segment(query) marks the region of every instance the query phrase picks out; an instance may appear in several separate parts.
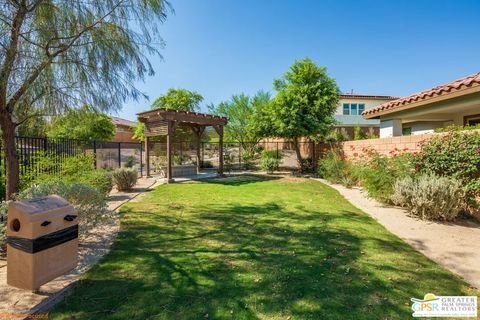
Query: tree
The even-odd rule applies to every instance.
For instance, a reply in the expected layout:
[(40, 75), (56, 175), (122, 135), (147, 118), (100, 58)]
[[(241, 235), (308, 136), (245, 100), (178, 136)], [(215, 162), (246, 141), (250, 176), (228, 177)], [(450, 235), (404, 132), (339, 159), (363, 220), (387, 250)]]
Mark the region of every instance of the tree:
[[(186, 89), (178, 89), (170, 88), (167, 93), (158, 97), (152, 104), (150, 108), (152, 109), (161, 108), (171, 109), (185, 111), (194, 112), (200, 110), (200, 104), (203, 100), (203, 96), (195, 91), (190, 91)], [(145, 140), (144, 133), (145, 128), (143, 123), (140, 122), (135, 126), (133, 138), (143, 142)], [(175, 133), (175, 136), (183, 140), (188, 136), (190, 132), (186, 133), (184, 129), (178, 128)]]
[(248, 149), (256, 144), (261, 138), (260, 133), (254, 123), (256, 119), (257, 112), (263, 109), (270, 101), (270, 94), (266, 92), (260, 91), (254, 96), (250, 97), (244, 94), (234, 95), (228, 100), (220, 103), (216, 106), (212, 105), (208, 106), (211, 113), (226, 117), (230, 120), (225, 127), (225, 141), (235, 141), (240, 143), (244, 149)]
[(7, 170), (7, 197), (19, 191), (19, 163), (14, 141), (15, 129), (30, 118), (38, 116), (37, 110), (45, 111), (51, 116), (62, 113), (66, 106), (75, 108), (88, 104), (99, 110), (118, 110), (126, 99), (131, 98), (137, 99), (144, 95), (133, 86), (134, 81), (154, 73), (147, 56), (151, 54), (159, 55), (158, 49), (163, 43), (158, 34), (158, 21), (164, 21), (170, 5), (164, 0), (139, 1), (135, 0), (107, 0), (99, 1), (77, 0), (6, 0), (2, 2), (0, 13), (0, 123)]
[(188, 111), (193, 112), (199, 110), (200, 104), (203, 100), (203, 96), (198, 93), (194, 91), (190, 91), (186, 89), (178, 89), (170, 88), (166, 94), (159, 97), (154, 101), (151, 107), (152, 109), (159, 108), (173, 109), (177, 110)]
[(111, 119), (107, 114), (100, 113), (88, 105), (86, 105), (79, 109), (70, 109), (62, 115), (56, 117), (48, 127), (47, 132), (47, 136), (52, 139), (59, 138), (70, 138), (82, 140), (110, 140), (114, 137), (116, 128)]
[(306, 58), (295, 62), (281, 78), (274, 81), (274, 87), (277, 93), (272, 101), (258, 117), (259, 130), (267, 137), (281, 137), (292, 141), (295, 147), (298, 162), (302, 171), (306, 170), (306, 162), (301, 156), (299, 137), (313, 138), (327, 134), (334, 123), (333, 115), (337, 107), (339, 96), (339, 90), (334, 79), (329, 77), (325, 67), (318, 67), (311, 59)]

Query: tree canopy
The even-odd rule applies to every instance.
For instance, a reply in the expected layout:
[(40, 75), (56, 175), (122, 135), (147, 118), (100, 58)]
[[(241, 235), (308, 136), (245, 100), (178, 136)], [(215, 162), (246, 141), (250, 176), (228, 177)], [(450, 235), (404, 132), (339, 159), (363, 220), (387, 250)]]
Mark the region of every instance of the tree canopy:
[(274, 98), (260, 114), (258, 124), (260, 132), (267, 137), (280, 137), (292, 140), (295, 145), (300, 166), (304, 168), (305, 164), (302, 158), (298, 141), (300, 137), (314, 138), (320, 135), (326, 135), (334, 123), (333, 115), (337, 107), (339, 96), (339, 90), (335, 80), (327, 75), (327, 68), (318, 66), (309, 58), (294, 62), (289, 71), (284, 74), (281, 78), (274, 80), (274, 89), (278, 92)]
[(247, 148), (247, 144), (252, 143), (257, 143), (261, 137), (258, 127), (255, 123), (257, 114), (269, 103), (271, 97), (269, 93), (260, 90), (257, 94), (252, 97), (244, 94), (234, 95), (228, 100), (220, 103), (216, 106), (211, 104), (209, 107), (209, 111), (214, 114), (227, 117), (229, 121), (225, 128), (225, 141), (235, 141), (241, 143), (244, 148)]
[(198, 92), (185, 89), (180, 89), (170, 88), (166, 94), (160, 96), (153, 102), (151, 107), (152, 109), (159, 108), (173, 109), (178, 110), (194, 112), (199, 110), (200, 104), (203, 100), (203, 96), (198, 93)]
[[(197, 92), (184, 89), (180, 89), (170, 88), (165, 94), (160, 96), (154, 101), (150, 107), (151, 109), (162, 108), (170, 109), (193, 112), (200, 110), (200, 104), (203, 100), (203, 96)], [(135, 126), (133, 138), (144, 142), (144, 124), (140, 122)], [(190, 132), (186, 132), (180, 127), (175, 133), (176, 137), (182, 140), (188, 140)]]
[(50, 138), (70, 138), (84, 140), (103, 140), (107, 141), (112, 139), (115, 133), (116, 128), (111, 119), (108, 115), (98, 112), (90, 106), (86, 105), (79, 109), (70, 109), (61, 116), (57, 116), (47, 128), (47, 136)]
[(7, 195), (18, 192), (19, 182), (18, 156), (14, 144), (15, 128), (31, 117), (37, 117), (40, 109), (50, 115), (60, 114), (68, 107), (76, 108), (88, 104), (102, 111), (119, 109), (124, 101), (130, 98), (136, 99), (145, 95), (134, 86), (135, 81), (155, 73), (148, 59), (149, 55), (158, 55), (163, 42), (158, 33), (159, 22), (164, 21), (170, 8), (168, 2), (164, 0), (139, 1), (135, 0), (72, 1), (68, 0), (6, 0), (1, 3), (0, 19), (0, 123), (7, 167)]

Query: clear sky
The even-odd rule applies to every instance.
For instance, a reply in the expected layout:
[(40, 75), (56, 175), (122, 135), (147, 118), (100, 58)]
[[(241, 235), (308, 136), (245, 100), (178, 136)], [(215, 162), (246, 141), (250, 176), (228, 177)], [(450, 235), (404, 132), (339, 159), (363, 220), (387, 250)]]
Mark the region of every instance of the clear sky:
[(196, 90), (204, 96), (202, 111), (209, 102), (217, 103), (239, 93), (253, 94), (260, 89), (272, 92), (272, 81), (283, 74), (295, 59), (310, 58), (318, 64), (327, 67), (329, 75), (335, 78), (342, 91), (363, 94), (403, 96), (480, 71), (480, 0), (402, 0), (354, 1), (338, 0), (334, 1), (314, 0), (170, 0), (175, 11), (160, 28), (161, 35), (167, 44), (161, 51), (164, 60), (153, 56), (151, 60), (157, 74), (137, 84), (138, 88), (149, 96), (150, 101), (127, 101), (118, 116), (132, 120), (136, 119), (135, 113), (148, 109), (150, 104), (156, 97), (172, 87)]

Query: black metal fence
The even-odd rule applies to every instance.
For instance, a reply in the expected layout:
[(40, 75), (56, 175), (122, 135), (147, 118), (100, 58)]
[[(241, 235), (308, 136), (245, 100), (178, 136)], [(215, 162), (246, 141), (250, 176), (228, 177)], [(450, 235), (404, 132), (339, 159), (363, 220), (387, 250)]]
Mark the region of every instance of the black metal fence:
[[(142, 164), (143, 154), (142, 144), (138, 142), (123, 142), (76, 140), (77, 139), (53, 139), (34, 137), (26, 137), (16, 136), (15, 143), (19, 157), (20, 171), (20, 176), (31, 175), (35, 175), (43, 172), (45, 169), (38, 160), (39, 154), (47, 154), (55, 164), (61, 164), (71, 157), (81, 155), (92, 154), (95, 168), (106, 168), (114, 169), (126, 166), (136, 168), (140, 176), (143, 175), (143, 168)], [(2, 146), (0, 143), (0, 183), (4, 183), (6, 174), (6, 165)], [(50, 170), (48, 174), (56, 174), (56, 172)]]
[[(139, 176), (143, 176), (146, 159), (142, 142), (127, 142), (93, 141), (69, 139), (53, 139), (34, 137), (19, 137), (15, 137), (15, 141), (20, 163), (20, 174), (34, 176), (45, 171), (37, 156), (43, 153), (48, 154), (56, 164), (61, 164), (69, 158), (78, 155), (92, 154), (95, 168), (102, 169), (114, 169), (124, 167), (134, 167), (138, 172)], [(266, 149), (272, 152), (280, 159), (280, 170), (295, 170), (299, 168), (295, 149), (293, 144), (288, 142), (273, 142), (263, 141), (258, 143), (224, 142), (225, 171), (242, 170), (254, 170), (260, 168), (261, 156)], [(194, 143), (188, 142), (174, 142), (173, 147), (173, 166), (180, 166), (196, 165), (196, 147)], [(219, 142), (202, 142), (200, 152), (201, 166), (206, 170), (217, 170), (219, 162)], [(166, 143), (152, 142), (150, 152), (150, 160), (152, 171), (160, 171), (161, 167), (165, 165), (166, 155)], [(314, 159), (318, 159), (321, 152), (320, 145), (310, 142), (302, 142), (299, 147), (303, 158), (310, 162)], [(4, 185), (5, 181), (6, 169), (4, 155), (0, 143), (0, 184)], [(56, 174), (50, 170), (49, 174)]]
[[(250, 143), (228, 142), (224, 142), (224, 167), (226, 171), (243, 170), (255, 170), (260, 168), (262, 153), (267, 150), (273, 153), (280, 161), (280, 169), (285, 170), (299, 170), (296, 151), (293, 143), (283, 142), (262, 141), (257, 143)], [(196, 147), (194, 143), (188, 142), (174, 142), (172, 146), (172, 156), (173, 166), (180, 166), (195, 165), (196, 161)], [(201, 166), (205, 169), (210, 169), (214, 170), (218, 168), (219, 160), (219, 142), (202, 142), (200, 148), (200, 156)], [(151, 168), (154, 173), (159, 172), (166, 163), (166, 143), (162, 142), (150, 142), (150, 160)], [(309, 142), (300, 142), (300, 151), (302, 158), (313, 164), (313, 159), (318, 159), (323, 149), (320, 144)]]

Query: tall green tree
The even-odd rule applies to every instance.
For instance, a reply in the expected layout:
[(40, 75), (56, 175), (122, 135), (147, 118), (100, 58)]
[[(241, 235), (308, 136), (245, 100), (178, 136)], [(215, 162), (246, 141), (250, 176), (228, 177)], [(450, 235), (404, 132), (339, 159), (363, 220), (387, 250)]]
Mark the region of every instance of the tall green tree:
[(178, 110), (194, 112), (199, 110), (200, 104), (203, 100), (203, 96), (197, 92), (184, 89), (178, 89), (170, 88), (166, 94), (160, 96), (154, 101), (152, 105), (152, 109), (159, 108), (173, 109)]
[(158, 33), (158, 21), (164, 21), (169, 10), (169, 4), (164, 0), (104, 0), (100, 1), (80, 0), (4, 0), (1, 5), (0, 16), (0, 122), (7, 169), (7, 197), (19, 191), (19, 168), (18, 157), (14, 143), (15, 128), (29, 118), (37, 116), (36, 110), (42, 108), (50, 115), (61, 114), (66, 107), (80, 107), (86, 103), (102, 111), (119, 109), (124, 101), (129, 98), (137, 99), (144, 95), (134, 87), (135, 81), (155, 73), (148, 59), (148, 55), (158, 55), (163, 42)]
[(270, 102), (271, 97), (268, 92), (260, 91), (252, 97), (244, 94), (234, 95), (228, 100), (220, 103), (216, 106), (211, 104), (209, 107), (209, 112), (226, 117), (230, 120), (225, 127), (225, 140), (239, 142), (245, 150), (258, 143), (261, 138), (261, 136), (255, 124), (257, 114)]
[(309, 58), (294, 62), (289, 71), (284, 74), (281, 78), (274, 80), (274, 87), (277, 93), (272, 102), (266, 107), (258, 118), (257, 125), (265, 137), (280, 137), (292, 141), (295, 147), (298, 162), (301, 169), (306, 170), (306, 163), (301, 154), (299, 139), (303, 137), (312, 138), (327, 134), (334, 123), (333, 115), (336, 109), (339, 98), (339, 90), (335, 80), (327, 75), (327, 68), (318, 66)]
[(116, 128), (111, 119), (108, 115), (99, 112), (90, 106), (86, 105), (79, 109), (71, 109), (59, 116), (57, 116), (47, 128), (47, 136), (52, 139), (59, 138), (70, 138), (84, 140), (110, 140), (114, 137)]

